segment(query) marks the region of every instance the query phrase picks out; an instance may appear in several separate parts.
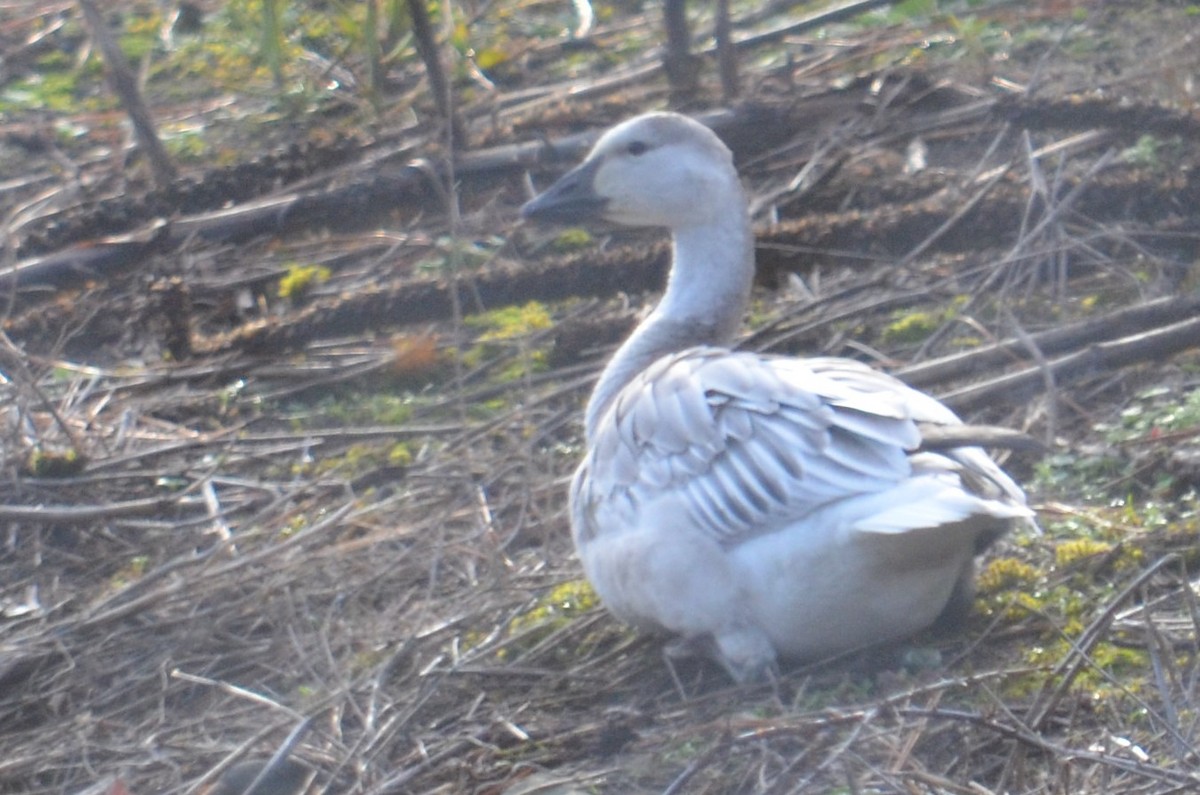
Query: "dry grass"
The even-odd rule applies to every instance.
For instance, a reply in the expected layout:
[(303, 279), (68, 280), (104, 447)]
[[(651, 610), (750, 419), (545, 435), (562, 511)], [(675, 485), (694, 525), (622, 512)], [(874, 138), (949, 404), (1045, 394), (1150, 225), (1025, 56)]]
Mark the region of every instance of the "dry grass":
[[(976, 619), (963, 635), (788, 669), (773, 686), (731, 688), (721, 671), (701, 662), (679, 665), (680, 694), (653, 640), (615, 624), (584, 588), (566, 530), (565, 483), (579, 456), (579, 408), (604, 353), (653, 295), (614, 296), (618, 285), (523, 312), (482, 304), (484, 279), (532, 261), (557, 262), (550, 231), (512, 232), (521, 179), (463, 183), (457, 223), (437, 205), (389, 221), (388, 233), (346, 231), (224, 245), (197, 239), (130, 272), (49, 299), (15, 296), (0, 351), (3, 475), (0, 485), (0, 793), (105, 792), (117, 776), (136, 794), (199, 792), (228, 762), (273, 752), (286, 740), (318, 771), (312, 791), (359, 793), (1174, 793), (1197, 789), (1197, 639), (1194, 433), (1180, 399), (1198, 385), (1188, 339), (1141, 367), (1054, 369), (1040, 334), (1076, 317), (1093, 318), (1192, 285), (1200, 234), (1193, 197), (1200, 158), (1194, 139), (1170, 141), (1169, 163), (1133, 159), (1131, 131), (1110, 118), (1084, 137), (1069, 123), (961, 111), (985, 92), (972, 63), (935, 65), (844, 127), (799, 127), (743, 164), (761, 211), (764, 284), (756, 295), (748, 346), (858, 356), (890, 368), (1009, 338), (1026, 348), (1014, 365), (1042, 368), (1037, 396), (996, 392), (973, 414), (1045, 437), (1058, 457), (1035, 478), (1033, 459), (1016, 457), (1008, 465), (1032, 485), (1047, 535), (1008, 539), (987, 561)], [(179, 277), (190, 291), (187, 329), (201, 343), (255, 324), (299, 322), (307, 302), (364, 292), (399, 273), (400, 283), (452, 285), (466, 320), (395, 321), (377, 334), (308, 335), (309, 343), (267, 357), (199, 343), (201, 354), (173, 362), (158, 291)], [(795, 67), (787, 88), (777, 64), (762, 73), (762, 96), (788, 108), (824, 91), (839, 66), (847, 72), (921, 37), (905, 28), (840, 29), (838, 46)], [(572, 111), (550, 87), (519, 112), (560, 131), (660, 103), (664, 86), (642, 79), (634, 96)], [(1108, 88), (1116, 95), (1154, 84), (1155, 111), (1187, 124), (1167, 74), (1127, 63)], [(1056, 48), (1015, 59), (1012, 76), (1065, 66), (1047, 90), (1064, 93), (1080, 62)], [(1182, 32), (1104, 7), (1092, 19), (1119, 20), (1177, 53)], [(297, 263), (332, 266), (289, 298), (278, 289)], [(607, 246), (605, 257), (622, 259), (645, 241), (633, 236)], [(944, 393), (981, 375), (962, 372), (926, 387)], [(875, 71), (832, 104), (855, 106)], [(1135, 427), (1130, 407), (1162, 426)]]

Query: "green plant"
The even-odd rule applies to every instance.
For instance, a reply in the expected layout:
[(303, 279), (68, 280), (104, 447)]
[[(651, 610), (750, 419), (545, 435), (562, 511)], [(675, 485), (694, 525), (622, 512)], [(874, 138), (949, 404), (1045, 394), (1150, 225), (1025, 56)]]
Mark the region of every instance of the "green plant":
[(1200, 431), (1200, 389), (1192, 389), (1181, 396), (1169, 387), (1157, 387), (1140, 392), (1111, 420), (1096, 423), (1093, 427), (1101, 442), (1048, 456), (1036, 465), (1034, 482), (1039, 490), (1049, 494), (1072, 494), (1072, 499), (1123, 506), (1127, 511), (1136, 511), (1138, 523), (1169, 521), (1160, 509), (1165, 496), (1178, 503), (1186, 484), (1180, 487), (1173, 469), (1162, 465), (1173, 446), (1166, 443), (1166, 437)]
[(125, 27), (119, 41), (120, 46), (125, 55), (132, 63), (136, 63), (161, 47), (160, 32), (164, 23), (161, 13), (156, 11), (148, 14), (132, 14), (127, 17)]
[(1140, 136), (1134, 144), (1122, 152), (1122, 158), (1130, 165), (1157, 170), (1171, 170), (1180, 165), (1185, 156), (1186, 148), (1182, 140), (1177, 136), (1162, 138), (1148, 133)]

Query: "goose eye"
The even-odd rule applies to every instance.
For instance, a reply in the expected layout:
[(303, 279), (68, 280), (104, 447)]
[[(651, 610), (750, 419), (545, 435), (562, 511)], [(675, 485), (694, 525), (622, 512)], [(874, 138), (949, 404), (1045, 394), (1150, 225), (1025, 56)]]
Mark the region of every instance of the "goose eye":
[(627, 153), (635, 157), (644, 154), (649, 148), (645, 142), (639, 140), (635, 140), (627, 145)]

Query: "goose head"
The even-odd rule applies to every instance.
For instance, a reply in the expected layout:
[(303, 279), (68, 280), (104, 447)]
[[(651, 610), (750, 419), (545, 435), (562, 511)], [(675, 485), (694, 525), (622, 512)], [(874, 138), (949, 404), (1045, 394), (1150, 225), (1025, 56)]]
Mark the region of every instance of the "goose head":
[(637, 116), (612, 128), (599, 139), (585, 160), (520, 210), (525, 219), (573, 223), (603, 220), (626, 226), (661, 227), (676, 230), (707, 225), (722, 217), (745, 214), (745, 202), (730, 151), (709, 128), (681, 114), (658, 112)]
[(586, 224), (597, 220), (629, 226), (668, 228), (672, 238), (672, 258), (666, 290), (656, 307), (608, 363), (587, 406), (586, 425), (591, 439), (609, 404), (631, 379), (661, 357), (694, 345), (728, 345), (735, 333), (751, 289), (754, 269), (754, 244), (746, 199), (730, 151), (709, 128), (683, 115), (656, 111), (627, 120), (603, 134), (583, 162), (522, 208), (524, 219)]

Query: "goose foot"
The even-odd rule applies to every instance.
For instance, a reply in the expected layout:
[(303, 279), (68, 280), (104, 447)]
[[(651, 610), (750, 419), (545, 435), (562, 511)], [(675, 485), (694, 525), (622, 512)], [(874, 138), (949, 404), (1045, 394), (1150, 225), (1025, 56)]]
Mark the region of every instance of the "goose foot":
[(778, 666), (775, 651), (767, 638), (761, 631), (751, 628), (741, 628), (722, 633), (718, 636), (707, 634), (675, 639), (664, 646), (664, 655), (669, 661), (694, 657), (706, 657), (718, 663), (739, 684), (766, 682), (778, 682)]

